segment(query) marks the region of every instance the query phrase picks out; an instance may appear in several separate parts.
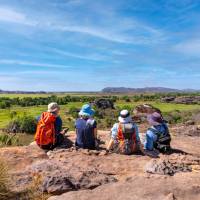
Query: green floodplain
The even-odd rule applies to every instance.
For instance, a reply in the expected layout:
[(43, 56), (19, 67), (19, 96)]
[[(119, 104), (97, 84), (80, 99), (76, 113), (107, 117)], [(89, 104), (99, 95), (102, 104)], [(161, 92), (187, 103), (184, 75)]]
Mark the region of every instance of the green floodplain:
[[(134, 101), (134, 95), (128, 94), (116, 94), (117, 99), (114, 103), (114, 105), (117, 109), (117, 111), (121, 109), (126, 108), (133, 110), (135, 106), (143, 104), (150, 104), (155, 107), (161, 110), (165, 114), (176, 112), (191, 112), (195, 111), (200, 110), (200, 105), (196, 104), (188, 105), (184, 104), (164, 103), (157, 99), (144, 100), (140, 100)], [(17, 117), (25, 115), (35, 117), (39, 116), (42, 112), (47, 110), (47, 105), (22, 106), (18, 105), (12, 105), (8, 108), (0, 109), (0, 131), (6, 128), (11, 120), (13, 120), (12, 113), (16, 113)], [(52, 95), (59, 97), (65, 97), (66, 95), (71, 96), (81, 96), (79, 97), (85, 96), (87, 97), (94, 96), (97, 98), (105, 97), (105, 94), (93, 93), (56, 93), (51, 94), (46, 94), (0, 94), (0, 98), (19, 98), (21, 99), (29, 97), (34, 98), (42, 97), (46, 98)], [(69, 127), (72, 131), (75, 117), (68, 112), (72, 108), (81, 108), (82, 105), (88, 101), (81, 102), (69, 102), (66, 104), (60, 106), (61, 108), (60, 115), (63, 121), (63, 127)], [(115, 119), (111, 119), (109, 113), (106, 119), (98, 119), (99, 124), (101, 124), (100, 128), (103, 129), (105, 128), (108, 129), (110, 128)], [(33, 135), (21, 134), (20, 140), (20, 144), (26, 144), (33, 140)], [(108, 98), (111, 95), (107, 95)], [(113, 115), (116, 116), (117, 114)], [(128, 102), (127, 100), (128, 97)]]

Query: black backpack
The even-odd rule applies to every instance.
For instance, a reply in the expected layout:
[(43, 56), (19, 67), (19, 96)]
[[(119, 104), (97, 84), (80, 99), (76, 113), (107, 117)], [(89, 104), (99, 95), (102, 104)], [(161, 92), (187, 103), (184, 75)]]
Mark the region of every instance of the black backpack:
[(163, 125), (165, 129), (165, 133), (164, 134), (153, 128), (149, 128), (149, 130), (153, 132), (156, 136), (157, 134), (157, 140), (158, 141), (154, 142), (154, 147), (162, 153), (167, 153), (169, 152), (171, 148), (170, 146), (171, 138), (168, 127), (164, 124)]

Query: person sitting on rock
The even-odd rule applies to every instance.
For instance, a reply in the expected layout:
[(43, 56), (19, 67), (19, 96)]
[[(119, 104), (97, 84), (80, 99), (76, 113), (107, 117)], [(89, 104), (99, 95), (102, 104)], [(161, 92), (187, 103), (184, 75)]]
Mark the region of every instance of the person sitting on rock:
[(39, 118), (38, 116), (38, 121), (37, 128), (35, 136), (35, 140), (38, 145), (39, 146), (43, 149), (49, 149), (49, 150), (61, 145), (64, 139), (64, 134), (67, 130), (64, 129), (62, 132), (62, 121), (59, 115), (60, 108), (58, 104), (54, 102), (53, 102), (48, 105), (48, 110), (47, 112), (43, 112), (41, 116)]
[(170, 146), (171, 138), (168, 127), (160, 113), (156, 112), (153, 113), (147, 116), (147, 120), (149, 124), (151, 127), (147, 130), (144, 144), (144, 148), (147, 152), (150, 151), (157, 150), (160, 152), (164, 153), (170, 150)]
[(140, 151), (140, 139), (137, 125), (133, 122), (132, 118), (128, 110), (123, 110), (120, 112), (120, 116), (118, 117), (119, 123), (115, 123), (111, 130), (111, 138), (109, 142), (107, 147), (107, 151), (113, 150), (113, 152), (129, 155), (130, 154), (136, 153), (139, 149)]
[(79, 113), (79, 118), (76, 120), (75, 125), (76, 135), (76, 139), (75, 143), (76, 147), (86, 149), (90, 149), (94, 150), (96, 148), (97, 134), (97, 122), (91, 117), (94, 115), (94, 111), (89, 104), (84, 104), (86, 105), (83, 105)]

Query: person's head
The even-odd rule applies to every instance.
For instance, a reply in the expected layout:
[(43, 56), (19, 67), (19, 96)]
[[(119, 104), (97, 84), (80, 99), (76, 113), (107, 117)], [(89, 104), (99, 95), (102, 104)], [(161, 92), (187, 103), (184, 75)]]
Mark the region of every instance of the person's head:
[(94, 111), (89, 104), (84, 104), (86, 105), (83, 105), (79, 113), (79, 116), (85, 119), (87, 119), (93, 116), (94, 115)]
[(49, 104), (48, 107), (48, 112), (49, 112), (57, 116), (59, 113), (60, 109), (59, 105), (55, 102), (53, 102)]
[(118, 118), (119, 122), (122, 123), (127, 123), (132, 122), (132, 117), (130, 116), (130, 112), (127, 110), (123, 110), (120, 112), (120, 116)]
[(162, 117), (160, 113), (156, 112), (153, 113), (147, 116), (147, 120), (151, 126), (156, 126), (162, 124), (164, 122)]

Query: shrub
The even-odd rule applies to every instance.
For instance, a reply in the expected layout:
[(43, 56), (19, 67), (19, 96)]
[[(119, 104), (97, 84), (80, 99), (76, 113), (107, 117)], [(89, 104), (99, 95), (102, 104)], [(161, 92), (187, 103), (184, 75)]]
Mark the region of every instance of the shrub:
[(10, 108), (11, 105), (9, 101), (3, 101), (1, 102), (0, 103), (0, 109), (3, 109)]
[(125, 110), (124, 109), (129, 111), (131, 114), (131, 111), (134, 109), (132, 107), (128, 105), (125, 105), (121, 107), (121, 110)]
[(17, 136), (13, 134), (12, 135), (10, 134), (0, 134), (0, 146), (7, 146), (18, 145), (19, 144), (19, 140)]
[(37, 122), (35, 118), (31, 116), (25, 115), (18, 117), (10, 122), (7, 127), (8, 132), (21, 133), (25, 133), (34, 134), (36, 130)]
[(126, 102), (131, 102), (130, 98), (127, 96), (123, 96), (122, 99), (123, 100)]
[(78, 113), (80, 109), (77, 108), (73, 106), (71, 107), (70, 108), (68, 112), (74, 119), (78, 118)]
[(11, 113), (9, 114), (11, 119), (15, 118), (17, 116), (17, 112), (15, 111), (11, 111), (13, 112), (9, 112)]

